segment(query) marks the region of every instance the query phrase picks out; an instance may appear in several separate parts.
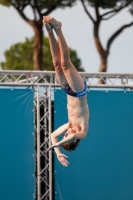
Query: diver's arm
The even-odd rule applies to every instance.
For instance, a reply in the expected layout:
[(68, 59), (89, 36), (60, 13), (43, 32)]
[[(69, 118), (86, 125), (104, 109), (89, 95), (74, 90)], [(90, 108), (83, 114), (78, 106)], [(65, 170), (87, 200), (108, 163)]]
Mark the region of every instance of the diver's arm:
[(54, 145), (58, 143), (58, 136), (62, 134), (68, 130), (68, 123), (67, 123), (63, 125), (56, 130), (51, 134), (51, 140), (53, 145), (49, 147), (54, 147), (49, 149), (49, 148), (45, 151), (48, 151), (54, 148), (54, 149), (57, 155), (58, 154), (60, 153), (60, 149)]
[(68, 134), (68, 136), (63, 138), (64, 139), (60, 140), (57, 144), (59, 146), (66, 143), (73, 142), (75, 140), (74, 135), (75, 134)]
[(59, 146), (57, 145), (58, 143), (58, 136), (64, 133), (68, 128), (68, 124), (69, 123), (65, 124), (57, 129), (57, 130), (52, 133), (51, 136), (52, 144), (54, 145), (51, 145), (48, 149), (47, 147), (46, 152), (53, 149), (53, 147), (56, 153), (57, 157), (57, 158), (62, 165), (64, 166), (68, 166), (69, 162), (65, 159), (69, 157), (67, 156), (66, 155), (61, 153), (60, 150)]
[(53, 149), (54, 147), (55, 149), (55, 150), (58, 154), (59, 148), (59, 146), (63, 144), (75, 141), (77, 139), (81, 139), (85, 138), (85, 136), (84, 132), (78, 132), (80, 133), (76, 133), (68, 134), (68, 136), (63, 138), (62, 140), (58, 142), (58, 139), (53, 137), (53, 146), (52, 144), (49, 148), (48, 147), (46, 151), (49, 151)]
[(68, 136), (63, 138), (62, 140), (55, 144), (58, 146), (59, 146), (66, 143), (72, 142), (78, 139), (84, 139), (86, 135), (85, 133), (81, 131), (81, 132), (76, 133), (68, 134)]
[(56, 154), (60, 153), (60, 151), (59, 146), (65, 143), (69, 142), (73, 142), (74, 141), (74, 137), (72, 136), (75, 134), (71, 134), (69, 135), (65, 138), (64, 138), (60, 141), (58, 143), (58, 139), (53, 137), (52, 140), (53, 145), (52, 145), (46, 149), (46, 152), (51, 150), (54, 149), (55, 149)]
[(67, 123), (61, 126), (51, 134), (51, 137), (57, 137), (62, 134), (69, 129), (68, 128), (69, 123)]
[(73, 135), (75, 134), (71, 134), (69, 135), (61, 140), (61, 141), (58, 142), (58, 138), (52, 137), (52, 145), (46, 149), (46, 152), (51, 150), (54, 149), (55, 149), (56, 154), (60, 153), (60, 151), (59, 146), (65, 143), (69, 142), (73, 142), (74, 140), (74, 136)]

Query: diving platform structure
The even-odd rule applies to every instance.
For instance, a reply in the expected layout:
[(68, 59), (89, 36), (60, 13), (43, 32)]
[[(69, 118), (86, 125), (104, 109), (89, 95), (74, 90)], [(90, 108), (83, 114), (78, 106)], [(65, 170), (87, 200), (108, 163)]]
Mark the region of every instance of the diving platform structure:
[[(19, 87), (32, 88), (34, 92), (34, 131), (35, 145), (34, 150), (35, 154), (35, 175), (34, 173), (35, 179), (35, 191), (34, 198), (37, 200), (53, 200), (52, 194), (53, 188), (53, 176), (52, 151), (48, 152), (45, 152), (46, 148), (51, 144), (50, 134), (52, 133), (52, 103), (53, 99), (51, 91), (59, 87), (60, 87), (56, 79), (55, 72), (53, 71), (20, 71), (6, 70), (2, 70), (0, 73), (0, 87), (11, 87), (9, 88)], [(126, 89), (133, 90), (133, 74), (107, 73), (96, 73), (78, 72), (86, 81), (89, 89), (94, 88), (98, 89), (103, 88), (107, 90), (110, 88), (127, 90)], [(101, 78), (106, 84), (98, 84)], [(43, 110), (43, 115), (40, 114), (42, 108)]]

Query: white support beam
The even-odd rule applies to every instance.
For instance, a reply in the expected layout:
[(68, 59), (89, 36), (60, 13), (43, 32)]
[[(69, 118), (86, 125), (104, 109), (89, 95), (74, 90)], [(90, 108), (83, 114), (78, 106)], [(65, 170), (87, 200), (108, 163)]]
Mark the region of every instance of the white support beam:
[[(6, 70), (2, 70), (4, 71), (0, 71), (0, 86), (17, 86), (34, 87), (38, 86), (40, 87), (49, 86), (54, 87), (59, 86), (56, 79), (54, 71), (20, 71)], [(133, 74), (115, 73), (95, 73), (79, 72), (80, 76), (81, 75), (84, 79), (85, 77), (88, 87), (93, 88), (133, 88)], [(105, 84), (99, 84), (99, 80), (101, 79), (103, 79), (105, 80)]]

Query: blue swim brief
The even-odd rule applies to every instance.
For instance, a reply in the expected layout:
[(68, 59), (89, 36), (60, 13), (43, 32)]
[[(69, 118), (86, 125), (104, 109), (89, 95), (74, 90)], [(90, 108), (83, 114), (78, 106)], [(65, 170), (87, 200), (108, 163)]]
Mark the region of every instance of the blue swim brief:
[(84, 89), (80, 92), (75, 92), (72, 90), (68, 84), (65, 86), (64, 90), (67, 94), (71, 96), (80, 98), (81, 97), (87, 94), (88, 89), (86, 81), (84, 79)]

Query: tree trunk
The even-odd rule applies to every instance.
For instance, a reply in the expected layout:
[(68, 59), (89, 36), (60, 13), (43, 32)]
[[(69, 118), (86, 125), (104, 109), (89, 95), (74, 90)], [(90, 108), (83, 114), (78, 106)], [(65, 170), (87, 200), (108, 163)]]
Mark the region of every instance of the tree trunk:
[(34, 22), (36, 23), (33, 27), (35, 34), (35, 38), (33, 48), (33, 59), (34, 65), (33, 69), (36, 70), (42, 70), (42, 48), (43, 38), (42, 23)]
[[(104, 51), (104, 55), (100, 55), (101, 58), (102, 56), (101, 60), (100, 69), (99, 67), (99, 72), (106, 72), (107, 70), (107, 58), (106, 51)], [(103, 76), (103, 78), (99, 80), (99, 84), (105, 84), (106, 82), (106, 80)]]
[[(101, 44), (99, 37), (99, 30), (100, 20), (99, 22), (95, 22), (94, 25), (94, 39), (96, 47), (100, 56), (101, 64), (99, 70), (99, 72), (106, 72), (107, 70), (107, 62), (108, 52), (105, 50), (104, 49)], [(99, 80), (99, 84), (104, 84), (105, 82), (105, 78), (103, 77), (104, 78)]]

